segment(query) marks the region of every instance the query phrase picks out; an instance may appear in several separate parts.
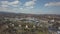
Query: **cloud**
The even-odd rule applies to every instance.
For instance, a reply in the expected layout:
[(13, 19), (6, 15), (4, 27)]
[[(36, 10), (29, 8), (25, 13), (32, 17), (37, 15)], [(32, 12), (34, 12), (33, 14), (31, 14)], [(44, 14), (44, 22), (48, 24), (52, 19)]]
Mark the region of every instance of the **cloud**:
[(38, 1), (37, 0), (33, 0), (31, 1), (25, 2), (24, 6), (31, 8), (35, 8), (33, 6), (37, 3), (34, 1)]
[(18, 1), (12, 1), (14, 2), (10, 2), (10, 4), (15, 5), (16, 5), (20, 2)]
[(28, 1), (30, 2), (26, 2), (25, 5), (26, 6), (32, 6), (36, 3), (32, 1)]
[[(13, 7), (18, 7), (20, 3), (21, 2), (17, 0), (10, 2), (6, 0), (7, 1), (0, 1), (0, 11), (6, 11), (11, 12), (11, 11), (15, 11), (18, 10)], [(15, 9), (16, 10), (14, 10), (14, 9)]]
[(1, 2), (1, 7), (8, 7), (8, 1), (1, 1), (0, 4)]
[(36, 0), (31, 0), (34, 1), (38, 1)]
[(6, 1), (1, 1), (0, 4), (1, 2), (1, 7), (6, 7), (11, 6), (16, 7), (21, 3), (17, 0), (16, 0), (12, 2)]
[(60, 2), (50, 2), (45, 4), (46, 8), (48, 6), (60, 6)]
[(26, 12), (32, 11), (32, 7), (33, 9), (36, 3), (34, 2), (37, 0), (26, 1), (28, 2), (23, 3), (17, 0), (11, 1), (12, 2), (5, 0), (7, 1), (0, 1), (0, 11), (12, 12), (16, 12), (17, 13), (22, 12), (22, 13), (26, 11), (28, 11)]
[(33, 9), (35, 7), (33, 6), (29, 6), (31, 7), (26, 7), (26, 9)]
[(14, 2), (10, 2), (9, 5), (16, 7), (20, 4), (18, 3), (22, 4), (18, 1), (12, 1)]

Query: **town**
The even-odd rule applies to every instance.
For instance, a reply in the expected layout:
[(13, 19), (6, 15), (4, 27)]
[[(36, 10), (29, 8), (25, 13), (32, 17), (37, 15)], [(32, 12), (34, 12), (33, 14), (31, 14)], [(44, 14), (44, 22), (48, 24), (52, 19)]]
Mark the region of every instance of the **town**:
[(20, 14), (22, 15), (19, 14), (18, 16), (14, 14), (10, 15), (12, 14), (6, 14), (8, 15), (3, 14), (3, 16), (1, 13), (0, 18), (0, 34), (60, 34), (60, 15), (39, 15), (27, 14), (22, 14), (24, 15)]

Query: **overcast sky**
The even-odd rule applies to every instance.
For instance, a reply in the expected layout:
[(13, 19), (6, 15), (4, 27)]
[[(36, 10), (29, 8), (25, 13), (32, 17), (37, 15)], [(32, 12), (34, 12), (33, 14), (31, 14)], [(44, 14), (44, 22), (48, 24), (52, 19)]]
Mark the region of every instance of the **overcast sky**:
[(60, 0), (0, 0), (0, 11), (9, 12), (20, 13), (24, 13), (37, 14), (60, 14)]

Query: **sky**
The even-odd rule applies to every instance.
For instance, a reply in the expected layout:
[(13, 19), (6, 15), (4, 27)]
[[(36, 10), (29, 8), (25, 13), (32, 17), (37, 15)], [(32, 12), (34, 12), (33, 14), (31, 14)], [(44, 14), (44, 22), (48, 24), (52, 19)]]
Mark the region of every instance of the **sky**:
[(5, 12), (10, 12), (17, 13), (21, 13), (34, 14), (60, 14), (60, 0), (0, 0), (0, 11)]

